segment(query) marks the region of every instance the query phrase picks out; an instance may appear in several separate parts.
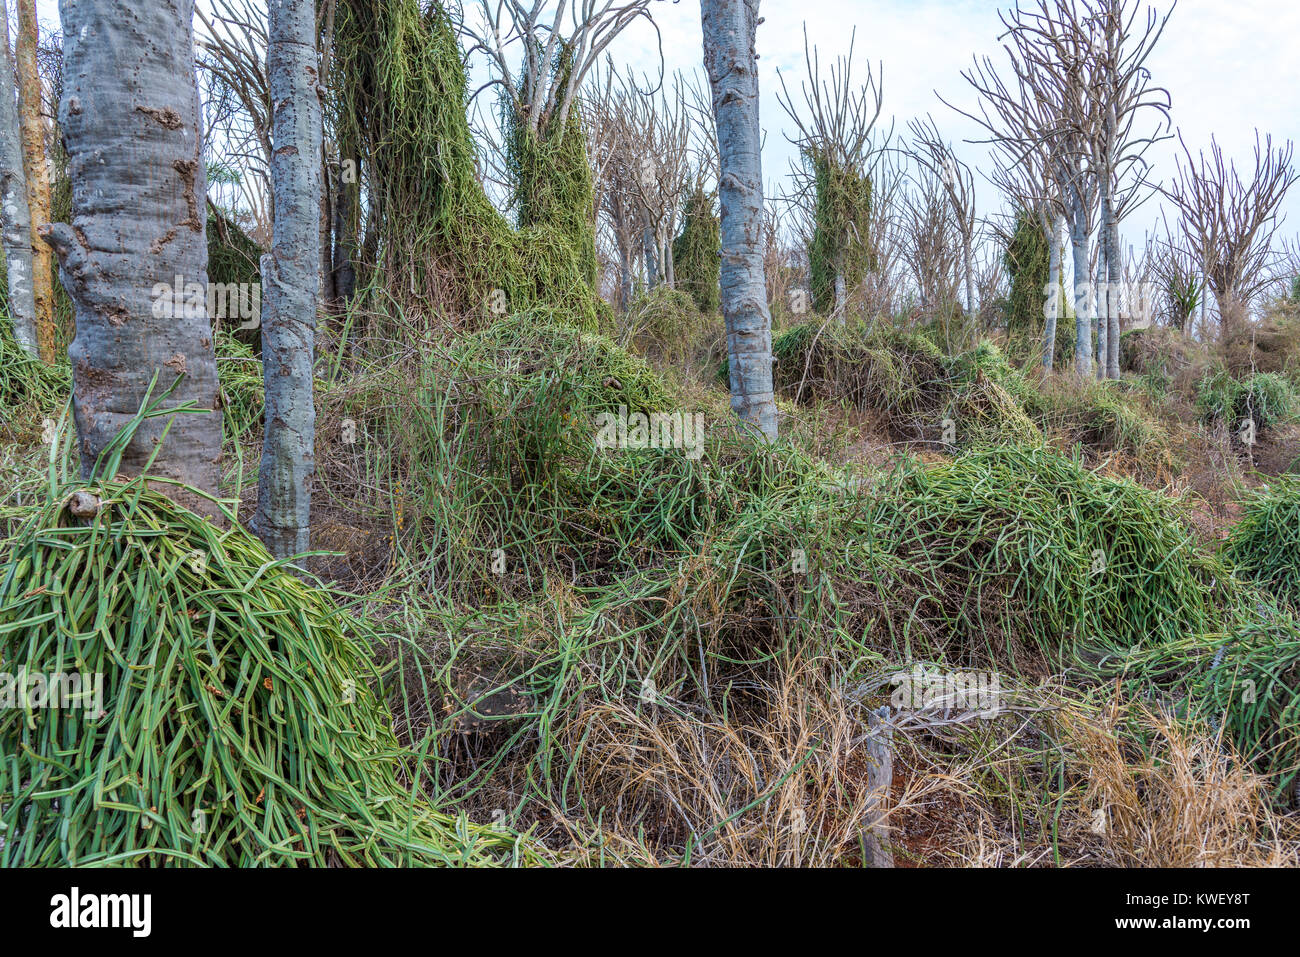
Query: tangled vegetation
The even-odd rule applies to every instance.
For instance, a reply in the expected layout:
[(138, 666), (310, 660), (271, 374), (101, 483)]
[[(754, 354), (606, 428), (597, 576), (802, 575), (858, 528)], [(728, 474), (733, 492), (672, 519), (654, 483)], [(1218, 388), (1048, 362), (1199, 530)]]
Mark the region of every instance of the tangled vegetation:
[(33, 508), (0, 553), (0, 661), (33, 674), (86, 675), (77, 700), (56, 708), (25, 706), (0, 710), (0, 819), (4, 824), (3, 865), (204, 864), (208, 865), (484, 863), (528, 852), (511, 838), (435, 811), (421, 795), (419, 755), (397, 745), (383, 702), (376, 700), (377, 674), (371, 661), (374, 632), (270, 558), (257, 540), (237, 525), (222, 531), (138, 482), (59, 483)]
[(1294, 417), (1298, 408), (1295, 386), (1280, 373), (1257, 372), (1240, 379), (1233, 376), (1221, 365), (1210, 370), (1197, 384), (1196, 406), (1206, 421), (1217, 421), (1235, 431), (1249, 420), (1257, 430), (1267, 429)]
[(870, 230), (872, 202), (872, 184), (869, 174), (838, 161), (822, 151), (806, 151), (804, 161), (811, 169), (814, 194), (813, 205), (813, 235), (809, 250), (809, 278), (814, 309), (822, 315), (830, 315), (837, 306), (837, 289), (851, 289), (860, 282), (873, 263)]
[(346, 155), (359, 154), (370, 185), (374, 222), (380, 224), (377, 275), (385, 277), (385, 292), (405, 301), (433, 303), (443, 318), (492, 320), (504, 314), (544, 306), (577, 327), (596, 329), (608, 312), (593, 289), (595, 259), (590, 220), (591, 182), (577, 121), (540, 142), (520, 132), (511, 139), (519, 229), (514, 229), (490, 202), (477, 179), (475, 149), (467, 117), (466, 80), (451, 14), (439, 3), (422, 10), (418, 0), (386, 0), (378, 4), (347, 0), (338, 9), (337, 67), (347, 108), (340, 120)]
[(1224, 550), (1225, 557), (1232, 563), (1241, 577), (1259, 583), (1271, 596), (1300, 609), (1300, 479), (1284, 477), (1248, 495), (1241, 518), (1232, 529)]
[(714, 211), (714, 196), (706, 191), (700, 183), (685, 200), (683, 215), (683, 229), (673, 242), (672, 253), (677, 286), (692, 297), (699, 311), (710, 316), (720, 312), (720, 222)]

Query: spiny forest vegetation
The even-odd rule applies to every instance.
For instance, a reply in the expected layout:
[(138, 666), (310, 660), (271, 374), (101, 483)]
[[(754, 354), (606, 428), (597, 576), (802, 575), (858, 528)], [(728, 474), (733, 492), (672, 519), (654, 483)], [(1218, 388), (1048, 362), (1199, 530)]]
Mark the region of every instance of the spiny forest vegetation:
[[(1000, 55), (966, 68), (933, 114), (895, 126), (866, 28), (829, 56), (804, 42), (806, 76), (761, 72), (759, 0), (701, 0), (699, 70), (649, 78), (610, 58), (613, 40), (695, 3), (387, 0), (59, 0), (59, 23), (38, 22), (34, 0), (6, 8), (0, 127), (5, 282), (0, 304), (0, 865), (489, 865), (1172, 866), (1300, 863), (1300, 247), (1284, 239), (1280, 209), (1297, 176), (1291, 146), (1261, 133), (1251, 157), (1178, 138), (1176, 97), (1146, 65), (1174, 9), (1142, 0), (1038, 0), (987, 15)], [(944, 131), (959, 112), (978, 125), (992, 161), (974, 170)], [(789, 172), (761, 169), (762, 132), (781, 124), (798, 158)], [(1133, 210), (1159, 198), (1162, 227), (1135, 248)], [(782, 116), (759, 118), (759, 85), (773, 82)], [(1179, 158), (1161, 169), (1148, 148), (1166, 139)], [(89, 679), (55, 707), (68, 674)]]

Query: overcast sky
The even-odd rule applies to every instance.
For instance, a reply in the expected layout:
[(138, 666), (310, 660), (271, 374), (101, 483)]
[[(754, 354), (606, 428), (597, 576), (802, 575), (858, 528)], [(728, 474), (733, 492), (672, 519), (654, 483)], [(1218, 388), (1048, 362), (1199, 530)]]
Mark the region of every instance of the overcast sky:
[[(825, 61), (848, 52), (851, 33), (856, 29), (855, 64), (883, 63), (885, 100), (883, 117), (894, 116), (901, 131), (910, 118), (930, 112), (970, 165), (988, 170), (987, 148), (961, 142), (979, 136), (979, 128), (943, 105), (934, 91), (966, 109), (974, 109), (975, 99), (960, 74), (978, 54), (1006, 62), (997, 40), (1000, 27), (998, 12), (1010, 3), (985, 0), (764, 0), (759, 11), (766, 21), (758, 28), (762, 125), (765, 131), (764, 178), (778, 193), (793, 152), (786, 138), (790, 126), (776, 99), (778, 69), (793, 89), (803, 75), (803, 25)], [(1213, 132), (1229, 157), (1251, 164), (1255, 128), (1279, 141), (1300, 139), (1300, 57), (1295, 54), (1296, 37), (1300, 37), (1300, 1), (1284, 0), (1179, 0), (1167, 29), (1149, 63), (1155, 82), (1171, 91), (1173, 120), (1194, 151), (1207, 144)], [(700, 16), (697, 0), (656, 0), (653, 7), (668, 72), (697, 70), (701, 62)], [(658, 45), (651, 27), (640, 23), (611, 47), (616, 62), (658, 73)], [(1159, 212), (1153, 201), (1124, 226), (1125, 243), (1141, 244), (1144, 231), (1153, 226)], [(1153, 149), (1154, 177), (1162, 180), (1173, 174), (1175, 140)], [(1300, 232), (1300, 187), (1296, 188), (1286, 202), (1285, 236)], [(1000, 205), (999, 195), (981, 180), (982, 215)], [(58, 22), (57, 0), (37, 0), (42, 20)]]
[[(960, 142), (980, 138), (980, 128), (941, 103), (935, 92), (964, 109), (975, 111), (975, 96), (961, 75), (975, 56), (990, 55), (999, 66), (1007, 60), (996, 39), (1002, 28), (997, 13), (1013, 3), (979, 0), (764, 0), (759, 9), (765, 20), (758, 29), (762, 124), (765, 130), (764, 175), (769, 184), (786, 174), (793, 151), (786, 139), (790, 123), (776, 101), (779, 69), (793, 92), (804, 72), (803, 27), (806, 22), (809, 42), (818, 45), (823, 62), (847, 51), (856, 26), (855, 64), (884, 64), (884, 117), (893, 114), (901, 131), (910, 119), (930, 112), (970, 165), (988, 170), (987, 147)], [(1300, 58), (1295, 55), (1295, 38), (1300, 36), (1300, 1), (1286, 0), (1180, 0), (1149, 63), (1154, 83), (1168, 88), (1172, 99), (1172, 119), (1194, 152), (1214, 133), (1228, 157), (1252, 165), (1255, 128), (1277, 140), (1300, 140)], [(699, 6), (692, 0), (654, 3), (668, 69), (695, 69), (702, 59)], [(618, 42), (614, 58), (658, 68), (652, 30), (642, 25)], [(1124, 225), (1124, 242), (1139, 245), (1160, 214), (1153, 200)], [(1159, 144), (1150, 154), (1158, 180), (1172, 176), (1177, 142)], [(1298, 185), (1287, 199), (1284, 235), (1293, 236), (1300, 230), (1300, 189)], [(984, 182), (979, 196), (986, 210), (1001, 203), (998, 193)], [(1159, 2), (1155, 7), (1166, 12), (1171, 3)]]

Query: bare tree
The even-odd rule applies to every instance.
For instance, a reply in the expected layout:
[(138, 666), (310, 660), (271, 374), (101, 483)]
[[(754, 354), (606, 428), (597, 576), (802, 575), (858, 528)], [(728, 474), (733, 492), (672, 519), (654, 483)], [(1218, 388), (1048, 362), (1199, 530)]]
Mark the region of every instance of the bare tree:
[[(582, 83), (590, 71), (600, 62), (612, 40), (642, 17), (653, 25), (649, 0), (557, 0), (553, 14), (548, 9), (548, 0), (480, 0), (478, 22), (465, 21), (461, 28), (471, 42), (466, 57), (482, 51), (493, 62), (493, 85), (501, 85), (523, 124), (539, 137), (548, 129), (563, 129)], [(570, 60), (565, 70), (554, 69), (561, 54)], [(514, 46), (520, 46), (521, 66), (514, 65)]]
[(903, 255), (916, 286), (922, 313), (938, 322), (945, 336), (945, 346), (952, 349), (951, 317), (960, 300), (958, 291), (964, 256), (962, 234), (945, 186), (939, 175), (922, 166), (920, 174), (913, 177), (915, 186), (904, 194), (902, 228), (906, 238)]
[[(1104, 300), (1108, 319), (1106, 377), (1119, 378), (1119, 338), (1121, 331), (1123, 253), (1119, 241), (1119, 223), (1152, 194), (1146, 152), (1156, 143), (1168, 138), (1170, 100), (1168, 91), (1151, 83), (1152, 76), (1146, 65), (1176, 5), (1176, 0), (1163, 16), (1143, 0), (1086, 0), (1085, 28), (1093, 38), (1091, 49), (1092, 91), (1099, 105), (1102, 121), (1093, 127), (1094, 145), (1093, 163), (1101, 182), (1101, 226), (1107, 270)], [(1138, 120), (1152, 114), (1155, 128), (1145, 131), (1137, 129)]]
[(628, 109), (621, 115), (627, 126), (626, 142), (633, 146), (635, 152), (627, 159), (633, 162), (633, 173), (630, 179), (641, 207), (660, 277), (670, 288), (675, 285), (675, 271), (672, 252), (672, 243), (691, 173), (690, 129), (691, 121), (685, 103), (684, 92), (678, 78), (671, 93), (662, 90), (660, 95), (634, 93), (627, 98)]
[(22, 154), (31, 232), (32, 260), (32, 285), (35, 308), (38, 351), (44, 362), (54, 362), (56, 348), (54, 310), (53, 253), (39, 231), (50, 222), (51, 203), (49, 166), (46, 145), (46, 126), (43, 109), (43, 90), (37, 62), (39, 32), (35, 0), (17, 0), (18, 26), (16, 53), (19, 126), (22, 140)]
[(1157, 288), (1166, 324), (1182, 333), (1188, 332), (1201, 301), (1201, 277), (1197, 260), (1182, 235), (1175, 235), (1166, 221), (1162, 220), (1163, 236), (1156, 234), (1149, 239), (1146, 254), (1151, 280)]
[[(1043, 362), (1046, 369), (1053, 368), (1057, 323), (1061, 309), (1059, 291), (1062, 266), (1060, 233), (1062, 216), (1069, 215), (1077, 286), (1087, 260), (1094, 191), (1085, 172), (1086, 132), (1094, 115), (1084, 94), (1080, 50), (1086, 43), (1086, 35), (1063, 24), (1060, 13), (1041, 0), (1037, 12), (1018, 6), (1000, 14), (1011, 81), (1005, 80), (990, 57), (979, 58), (962, 74), (979, 98), (977, 114), (943, 102), (987, 130), (988, 138), (973, 141), (991, 145), (994, 153), (994, 169), (989, 179), (1006, 195), (1014, 208), (1026, 211), (1040, 227), (1051, 252), (1048, 287), (1044, 292), (1045, 314)], [(1076, 371), (1086, 375), (1091, 366), (1091, 332), (1087, 299), (1076, 290)], [(1071, 0), (1061, 0), (1057, 5), (1072, 5)]]
[(859, 284), (870, 265), (869, 226), (874, 163), (887, 147), (893, 126), (878, 144), (873, 136), (883, 106), (883, 70), (867, 68), (865, 79), (859, 86), (853, 76), (853, 36), (846, 56), (837, 58), (830, 66), (828, 79), (821, 74), (819, 51), (809, 45), (805, 25), (804, 38), (806, 75), (800, 82), (800, 103), (796, 103), (778, 70), (781, 89), (777, 99), (795, 126), (796, 136), (786, 137), (799, 150), (800, 162), (792, 164), (791, 177), (795, 186), (794, 199), (813, 220), (814, 232), (809, 250), (812, 292), (819, 307), (843, 318), (850, 287)]
[(974, 276), (974, 247), (977, 229), (974, 176), (970, 168), (958, 158), (950, 142), (943, 139), (933, 118), (928, 115), (925, 120), (915, 119), (909, 125), (911, 136), (911, 157), (941, 183), (952, 214), (952, 220), (960, 236), (962, 257), (961, 267), (968, 315), (973, 317), (977, 309)]
[(1225, 336), (1247, 317), (1250, 301), (1267, 283), (1273, 254), (1273, 240), (1283, 220), (1280, 211), (1283, 200), (1298, 175), (1293, 163), (1294, 145), (1289, 141), (1275, 149), (1270, 135), (1261, 143), (1257, 130), (1254, 154), (1254, 168), (1244, 181), (1233, 161), (1226, 161), (1221, 148), (1212, 136), (1208, 158), (1203, 150), (1195, 157), (1179, 135), (1184, 155), (1178, 161), (1177, 175), (1164, 192), (1180, 213), (1180, 227), (1186, 243), (1196, 255), (1218, 306), (1221, 335)]
[[(1119, 221), (1151, 195), (1146, 154), (1152, 145), (1167, 137), (1169, 98), (1166, 90), (1153, 85), (1146, 64), (1169, 18), (1145, 6), (1145, 0), (1038, 0), (1036, 6), (1017, 6), (1002, 17), (1009, 43), (1005, 46), (1016, 80), (1014, 87), (1004, 84), (987, 58), (964, 76), (981, 95), (982, 115), (965, 114), (989, 129), (993, 140), (1014, 157), (1010, 169), (1037, 150), (1046, 150), (1048, 171), (1070, 217), (1076, 287), (1076, 368), (1086, 375), (1091, 351), (1087, 314), (1092, 297), (1081, 295), (1080, 283), (1086, 278), (1087, 242), (1094, 196), (1100, 201), (1102, 258), (1108, 269), (1098, 333), (1106, 344), (1102, 374), (1117, 377), (1122, 255), (1106, 256), (1105, 248), (1118, 247)], [(1151, 114), (1155, 128), (1140, 131), (1138, 123)]]
[(588, 120), (588, 150), (592, 165), (596, 204), (614, 241), (620, 261), (620, 299), (625, 306), (631, 291), (633, 262), (639, 254), (646, 267), (647, 286), (652, 288), (661, 280), (671, 286), (676, 279), (671, 247), (691, 171), (691, 120), (680, 79), (671, 91), (641, 91), (633, 75), (619, 76), (611, 68), (585, 101)]
[(758, 0), (701, 0), (704, 63), (709, 77), (720, 150), (721, 264), (721, 303), (727, 331), (731, 404), (738, 417), (768, 442), (777, 438), (777, 419), (773, 386), (771, 322), (766, 296), (761, 239), (764, 206), (761, 161), (756, 35), (758, 23)]
[[(200, 512), (216, 512), (213, 503), (188, 491), (186, 485), (214, 497), (218, 490), (222, 425), (211, 326), (206, 308), (207, 264), (205, 182), (194, 58), (191, 0), (62, 0), (60, 9), (65, 32), (64, 89), (59, 113), (73, 187), (71, 222), (46, 225), (44, 235), (59, 256), (63, 281), (76, 310), (76, 336), (69, 349), (73, 378), (73, 400), (83, 474), (90, 475), (99, 456), (138, 413), (150, 391), (158, 413), (144, 420), (123, 452), (118, 471), (130, 476), (148, 473), (180, 483), (160, 486), (165, 493)], [(179, 275), (185, 289), (172, 288)]]
[(36, 307), (33, 286), (33, 253), (31, 223), (23, 164), (20, 128), (16, 105), (15, 65), (11, 54), (8, 9), (4, 4), (0, 9), (3, 20), (3, 58), (0, 62), (0, 224), (5, 256), (9, 310), (15, 339), (20, 348), (34, 358), (38, 356)]
[(262, 257), (261, 267), (265, 291), (262, 322), (265, 395), (265, 436), (259, 474), (257, 509), (251, 525), (274, 556), (284, 558), (309, 550), (311, 493), (314, 470), (315, 417), (313, 383), (317, 299), (320, 279), (321, 122), (314, 0), (269, 0), (268, 71), (272, 101), (272, 180), (275, 214), (272, 250)]

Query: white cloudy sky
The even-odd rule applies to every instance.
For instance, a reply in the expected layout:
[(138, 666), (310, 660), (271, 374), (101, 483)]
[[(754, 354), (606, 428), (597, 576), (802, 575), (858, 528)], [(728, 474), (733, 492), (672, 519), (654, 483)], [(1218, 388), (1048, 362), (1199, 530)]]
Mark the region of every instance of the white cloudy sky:
[[(960, 74), (976, 54), (1003, 57), (996, 39), (1001, 27), (997, 15), (1011, 0), (766, 0), (759, 9), (765, 20), (758, 32), (762, 121), (765, 131), (764, 176), (774, 187), (787, 170), (792, 151), (786, 140), (788, 121), (776, 102), (778, 69), (793, 87), (803, 72), (803, 25), (825, 59), (847, 52), (851, 33), (856, 29), (856, 63), (882, 62), (885, 81), (884, 115), (897, 117), (899, 130), (912, 117), (932, 112), (945, 135), (958, 143), (966, 161), (987, 169), (985, 147), (960, 145), (960, 141), (980, 136), (978, 128), (940, 103), (934, 91), (965, 108), (974, 108), (974, 99)], [(1229, 157), (1251, 163), (1255, 128), (1280, 140), (1300, 140), (1300, 58), (1294, 54), (1300, 31), (1300, 3), (1290, 0), (1180, 0), (1150, 64), (1155, 82), (1169, 89), (1173, 103), (1172, 118), (1194, 150), (1207, 143), (1214, 132)], [(657, 0), (653, 7), (668, 71), (698, 69), (701, 57), (699, 8), (696, 0)], [(658, 70), (658, 49), (651, 29), (642, 24), (614, 43), (614, 60), (648, 71)], [(1159, 213), (1153, 203), (1139, 211), (1125, 227), (1125, 242), (1141, 244), (1143, 231), (1153, 225)], [(1163, 143), (1152, 154), (1157, 179), (1172, 174), (1176, 143)], [(1287, 201), (1285, 235), (1300, 232), (1300, 186)], [(42, 19), (57, 23), (57, 0), (37, 0)], [(998, 195), (985, 185), (980, 198), (987, 212), (998, 204)], [(1169, 0), (1156, 0), (1158, 9), (1168, 9)]]
[[(1001, 28), (997, 10), (1010, 7), (1010, 0), (763, 0), (758, 38), (762, 120), (765, 131), (764, 174), (769, 181), (786, 173), (792, 151), (785, 138), (789, 122), (776, 100), (778, 69), (792, 88), (803, 74), (803, 25), (824, 59), (847, 52), (851, 35), (856, 27), (855, 63), (881, 62), (885, 80), (884, 116), (895, 115), (900, 131), (911, 117), (932, 113), (946, 137), (956, 141), (970, 164), (988, 169), (986, 147), (960, 144), (964, 139), (980, 139), (980, 128), (940, 103), (935, 91), (965, 109), (974, 110), (975, 98), (960, 74), (976, 55), (1006, 61), (997, 41)], [(1173, 121), (1194, 151), (1215, 135), (1230, 158), (1252, 163), (1255, 128), (1278, 139), (1300, 140), (1300, 58), (1294, 54), (1294, 38), (1300, 35), (1300, 4), (1294, 0), (1179, 0), (1165, 33), (1149, 62), (1155, 82), (1171, 91)], [(668, 69), (693, 70), (701, 59), (701, 39), (698, 2), (655, 3)], [(637, 36), (621, 40), (615, 56), (651, 67), (658, 62), (648, 29), (640, 28)], [(1138, 244), (1159, 215), (1153, 202), (1139, 210), (1125, 229), (1125, 241)], [(1151, 153), (1157, 179), (1173, 174), (1176, 142), (1159, 144)], [(1300, 232), (1300, 185), (1287, 200), (1285, 234)], [(986, 208), (1000, 201), (986, 183), (980, 197)], [(1157, 0), (1157, 9), (1168, 10), (1169, 0)]]

